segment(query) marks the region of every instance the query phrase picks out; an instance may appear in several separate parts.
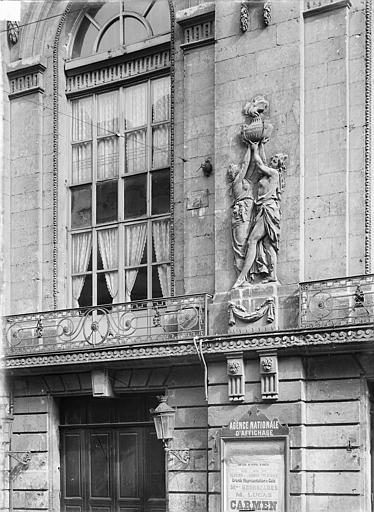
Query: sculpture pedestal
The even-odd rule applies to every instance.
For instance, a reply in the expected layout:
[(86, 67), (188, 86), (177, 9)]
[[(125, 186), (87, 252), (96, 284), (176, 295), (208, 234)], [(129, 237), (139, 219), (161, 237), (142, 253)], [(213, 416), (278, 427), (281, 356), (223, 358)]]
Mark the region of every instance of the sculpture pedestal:
[(278, 313), (279, 309), (278, 300), (278, 283), (265, 283), (263, 284), (248, 285), (238, 288), (232, 289), (229, 296), (229, 327), (228, 334), (259, 332), (278, 330)]

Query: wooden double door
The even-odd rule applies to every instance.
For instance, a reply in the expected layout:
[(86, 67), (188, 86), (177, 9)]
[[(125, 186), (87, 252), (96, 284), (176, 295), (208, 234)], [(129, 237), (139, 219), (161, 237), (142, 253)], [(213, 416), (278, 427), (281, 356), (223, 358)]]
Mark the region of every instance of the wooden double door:
[(116, 425), (91, 427), (85, 426), (62, 428), (61, 435), (62, 482), (61, 490), (62, 510), (66, 512), (165, 512), (165, 464), (164, 453), (161, 442), (157, 440), (153, 426), (124, 426)]

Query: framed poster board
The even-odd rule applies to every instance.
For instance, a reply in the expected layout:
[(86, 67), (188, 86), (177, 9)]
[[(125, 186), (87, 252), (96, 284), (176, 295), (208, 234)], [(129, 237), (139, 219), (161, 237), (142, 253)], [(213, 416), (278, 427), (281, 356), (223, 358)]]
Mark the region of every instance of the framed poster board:
[(222, 430), (221, 439), (221, 458), (222, 502), (221, 512), (233, 512), (266, 510), (278, 512), (287, 512), (288, 484), (288, 427), (281, 425), (277, 419), (270, 420), (263, 415), (257, 415), (230, 422), (229, 428)]

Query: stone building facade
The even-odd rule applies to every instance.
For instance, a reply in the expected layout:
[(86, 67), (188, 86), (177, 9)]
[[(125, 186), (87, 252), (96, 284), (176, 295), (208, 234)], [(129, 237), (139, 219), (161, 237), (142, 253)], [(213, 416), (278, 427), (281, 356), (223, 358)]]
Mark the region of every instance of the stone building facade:
[[(2, 190), (4, 249), (4, 383), (2, 401), (2, 511), (125, 512), (227, 512), (243, 510), (276, 510), (282, 512), (372, 511), (372, 408), (374, 372), (372, 208), (372, 0), (329, 0), (235, 1), (155, 0), (91, 2), (61, 0), (22, 2), (22, 21), (4, 23), (1, 32), (3, 129)], [(172, 439), (157, 440), (152, 415), (162, 394), (176, 414)]]

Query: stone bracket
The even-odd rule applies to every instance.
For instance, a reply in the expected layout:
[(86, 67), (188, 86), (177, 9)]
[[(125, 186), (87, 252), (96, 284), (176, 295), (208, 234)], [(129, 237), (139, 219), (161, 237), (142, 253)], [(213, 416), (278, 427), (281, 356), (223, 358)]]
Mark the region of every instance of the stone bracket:
[(279, 387), (278, 378), (278, 365), (277, 352), (273, 350), (267, 350), (259, 352), (260, 362), (261, 391), (261, 396), (263, 401), (273, 401), (278, 400)]
[(245, 398), (245, 371), (244, 366), (243, 353), (241, 352), (227, 355), (227, 365), (228, 387), (228, 396), (230, 401), (243, 401)]

